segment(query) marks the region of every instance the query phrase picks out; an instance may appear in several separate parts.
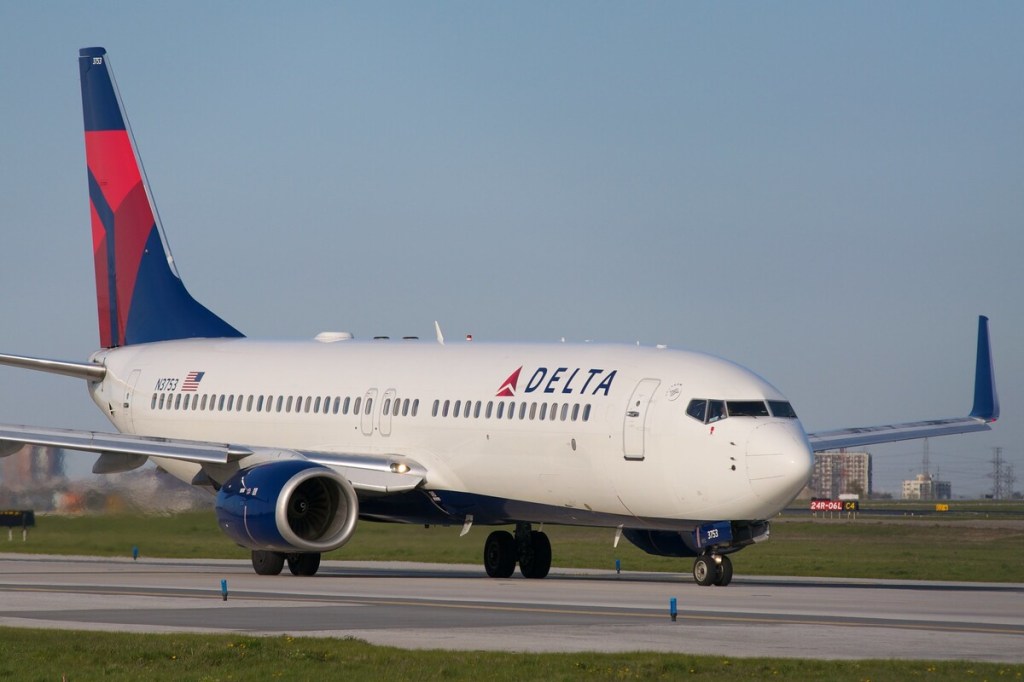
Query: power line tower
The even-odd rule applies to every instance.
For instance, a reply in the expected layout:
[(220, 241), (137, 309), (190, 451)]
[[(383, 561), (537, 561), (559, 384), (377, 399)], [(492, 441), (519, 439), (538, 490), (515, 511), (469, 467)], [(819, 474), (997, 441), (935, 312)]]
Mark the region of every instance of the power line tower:
[(1002, 447), (994, 447), (993, 450), (994, 455), (991, 461), (993, 465), (993, 470), (989, 477), (993, 479), (992, 498), (996, 500), (1004, 499), (1008, 491), (1005, 489), (1007, 481), (1007, 473), (1013, 477), (1012, 468), (1008, 473), (1007, 470), (1007, 465), (1002, 458)]

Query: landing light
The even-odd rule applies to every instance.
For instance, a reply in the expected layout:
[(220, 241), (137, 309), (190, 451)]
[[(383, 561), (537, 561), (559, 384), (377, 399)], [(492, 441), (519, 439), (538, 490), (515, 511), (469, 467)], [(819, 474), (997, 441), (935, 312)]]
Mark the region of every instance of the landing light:
[(407, 473), (411, 470), (408, 464), (402, 463), (391, 463), (390, 468), (391, 472), (401, 474)]

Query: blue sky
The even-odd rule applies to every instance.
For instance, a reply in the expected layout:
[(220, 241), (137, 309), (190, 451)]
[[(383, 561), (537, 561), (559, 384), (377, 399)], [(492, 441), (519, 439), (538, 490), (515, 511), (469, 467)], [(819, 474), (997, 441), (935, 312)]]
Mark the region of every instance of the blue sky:
[[(450, 337), (472, 332), (479, 340), (597, 340), (656, 343), (713, 352), (755, 369), (791, 398), (808, 430), (960, 415), (969, 410), (977, 314), (990, 315), (1003, 417), (993, 433), (932, 440), (931, 459), (960, 495), (989, 490), (992, 446), (1001, 446), (1024, 484), (1024, 305), (1020, 301), (1024, 247), (1024, 5), (1013, 3), (305, 3), (0, 3), (0, 31), (8, 57), (0, 73), (0, 210), (4, 239), (1, 351), (83, 360), (97, 343), (77, 59), (80, 46), (107, 47), (180, 272), (194, 295), (250, 336), (300, 338), (337, 328), (362, 336), (428, 334), (437, 318)], [(106, 429), (80, 383), (3, 368), (0, 421)], [(916, 442), (873, 449), (876, 488), (893, 491), (919, 468), (921, 445)]]

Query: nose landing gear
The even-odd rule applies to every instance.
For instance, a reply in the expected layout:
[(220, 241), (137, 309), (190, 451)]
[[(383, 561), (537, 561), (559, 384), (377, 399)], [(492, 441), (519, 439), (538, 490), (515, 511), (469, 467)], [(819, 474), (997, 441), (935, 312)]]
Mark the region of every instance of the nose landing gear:
[(733, 575), (732, 561), (725, 555), (711, 554), (705, 554), (696, 558), (693, 568), (693, 576), (697, 584), (701, 586), (726, 586), (731, 582)]

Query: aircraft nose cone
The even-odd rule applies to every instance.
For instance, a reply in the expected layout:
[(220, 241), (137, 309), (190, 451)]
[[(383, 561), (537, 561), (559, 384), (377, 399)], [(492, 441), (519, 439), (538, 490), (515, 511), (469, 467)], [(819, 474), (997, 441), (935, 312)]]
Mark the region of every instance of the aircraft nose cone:
[(751, 433), (748, 439), (746, 456), (748, 475), (751, 486), (756, 495), (775, 510), (765, 516), (773, 515), (784, 508), (808, 484), (813, 468), (813, 453), (799, 424), (795, 419), (790, 422), (770, 422), (759, 425)]

